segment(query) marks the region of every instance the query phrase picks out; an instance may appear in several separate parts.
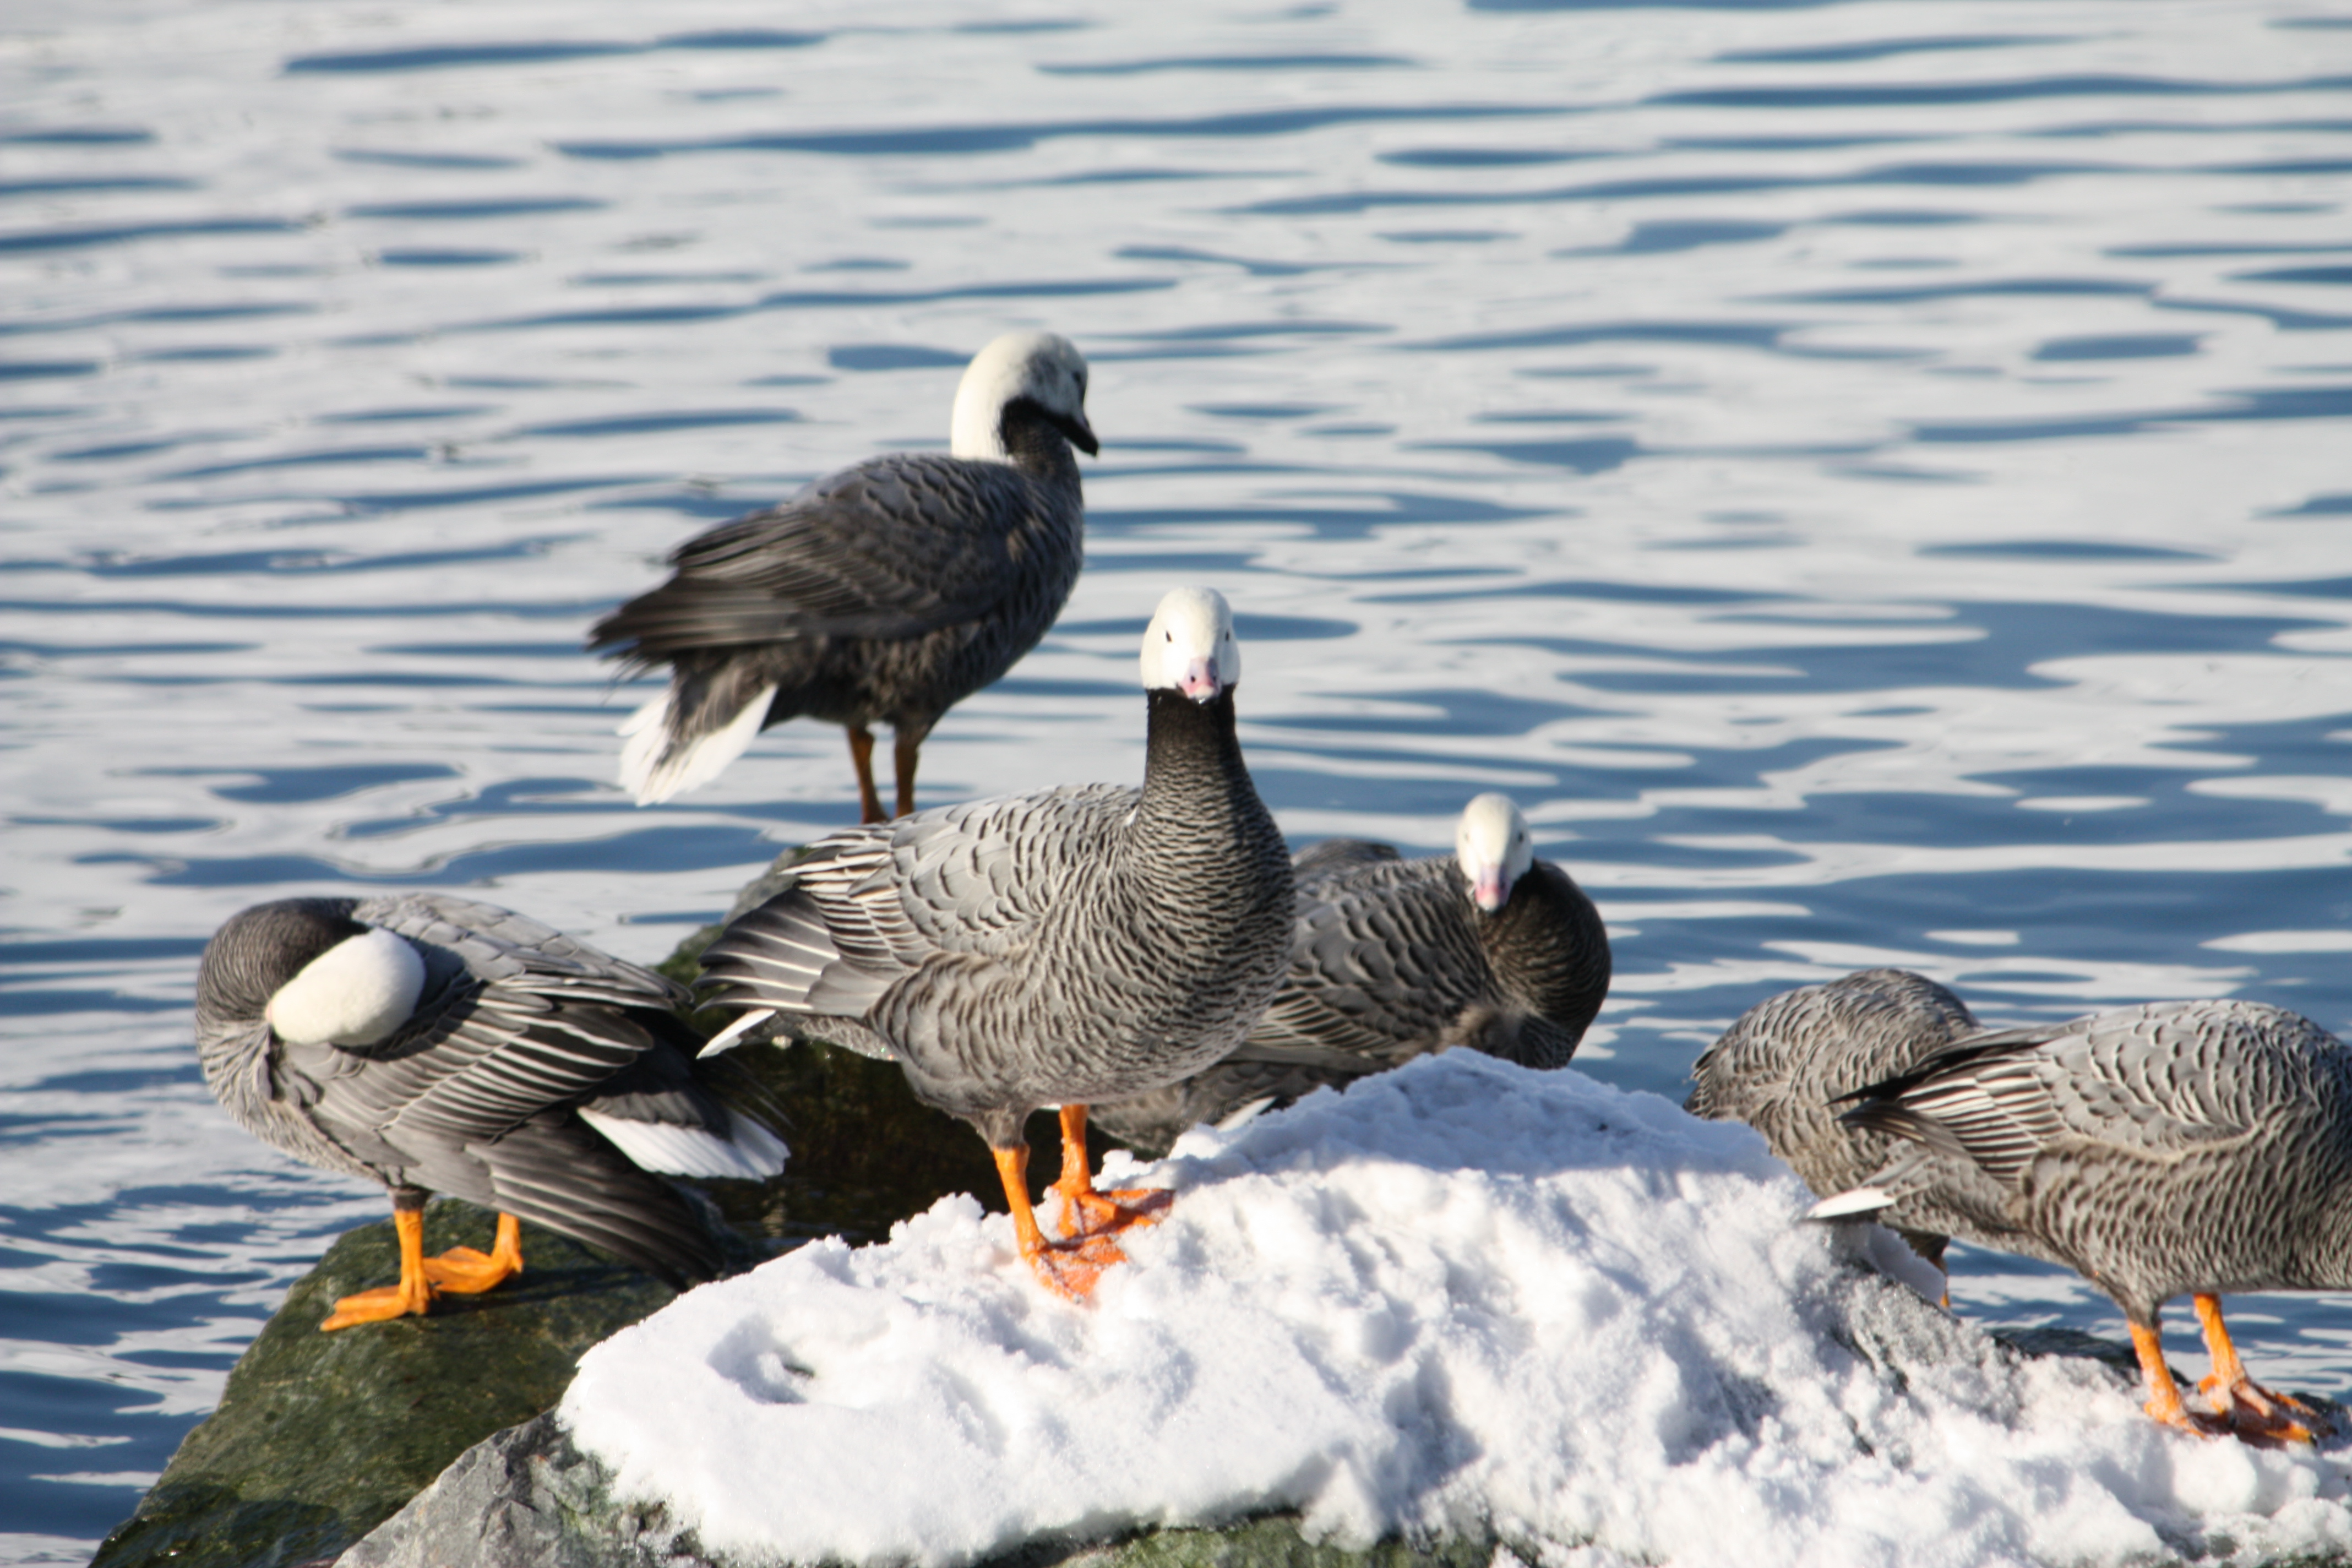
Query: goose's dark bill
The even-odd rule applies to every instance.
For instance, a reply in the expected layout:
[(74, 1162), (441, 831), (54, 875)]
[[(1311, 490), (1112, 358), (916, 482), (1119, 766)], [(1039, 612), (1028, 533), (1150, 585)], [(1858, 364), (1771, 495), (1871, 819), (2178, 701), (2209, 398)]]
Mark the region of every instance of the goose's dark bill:
[(1003, 676), (1049, 629), (1073, 586), (1083, 554), (1083, 498), (1073, 447), (1092, 455), (1098, 447), (1084, 410), (1088, 366), (1068, 340), (1045, 332), (1013, 332), (994, 340), (969, 365), (956, 395), (950, 454), (880, 456), (825, 477), (792, 500), (703, 533), (674, 552), (672, 579), (600, 620), (588, 643), (635, 672), (667, 668), (669, 687), (625, 722), (620, 779), (643, 805), (666, 800), (716, 778), (764, 727), (803, 714), (845, 726), (866, 822), (885, 820), (872, 770), (873, 724), (893, 726), (898, 814), (913, 812), (919, 743), (950, 706)]

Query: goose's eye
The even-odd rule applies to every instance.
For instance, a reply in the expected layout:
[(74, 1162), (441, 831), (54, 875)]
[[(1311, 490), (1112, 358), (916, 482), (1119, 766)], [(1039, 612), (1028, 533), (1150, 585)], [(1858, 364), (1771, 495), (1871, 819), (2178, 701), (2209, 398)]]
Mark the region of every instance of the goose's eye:
[(1164, 637), (1167, 642), (1172, 643), (1172, 629), (1164, 632)]

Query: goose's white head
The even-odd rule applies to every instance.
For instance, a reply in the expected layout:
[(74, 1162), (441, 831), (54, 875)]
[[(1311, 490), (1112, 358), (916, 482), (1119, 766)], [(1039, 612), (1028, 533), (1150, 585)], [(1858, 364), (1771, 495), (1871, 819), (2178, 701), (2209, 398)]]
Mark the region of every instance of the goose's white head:
[(1144, 636), (1140, 657), (1141, 680), (1147, 689), (1173, 689), (1199, 702), (1207, 702), (1237, 683), (1240, 674), (1240, 657), (1230, 608), (1223, 595), (1211, 588), (1186, 587), (1171, 590), (1163, 597)]
[(1512, 889), (1534, 864), (1531, 834), (1523, 816), (1508, 795), (1489, 792), (1475, 797), (1465, 808), (1457, 830), (1455, 853), (1476, 907), (1489, 913), (1499, 910), (1508, 900)]
[(1011, 459), (1002, 437), (1003, 415), (1009, 405), (1026, 397), (1077, 447), (1092, 456), (1099, 447), (1087, 418), (1084, 406), (1088, 377), (1087, 363), (1071, 342), (1056, 333), (1014, 331), (997, 337), (971, 362), (960, 384), (951, 418), (951, 454), (957, 458), (1003, 462)]
[(389, 1037), (411, 1017), (426, 977), (424, 961), (410, 943), (390, 931), (372, 927), (341, 942), (313, 959), (271, 996), (264, 1016), (279, 1038), (292, 1044), (373, 1045)]

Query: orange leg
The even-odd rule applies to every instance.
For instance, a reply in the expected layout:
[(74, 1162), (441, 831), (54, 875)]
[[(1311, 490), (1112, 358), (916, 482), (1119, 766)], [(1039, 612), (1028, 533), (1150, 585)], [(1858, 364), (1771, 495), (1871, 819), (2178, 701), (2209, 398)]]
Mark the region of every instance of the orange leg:
[(1056, 1243), (1045, 1239), (1027, 1193), (1027, 1147), (991, 1148), (1007, 1196), (1021, 1254), (1045, 1286), (1072, 1300), (1088, 1299), (1103, 1269), (1124, 1260), (1124, 1255), (1107, 1236), (1085, 1237)]
[(457, 1247), (434, 1258), (424, 1259), (422, 1267), (426, 1279), (438, 1289), (461, 1294), (477, 1294), (488, 1290), (509, 1278), (523, 1272), (518, 1216), (500, 1213), (492, 1251), (488, 1255), (469, 1247)]
[(861, 822), (866, 824), (879, 823), (887, 819), (882, 808), (873, 777), (871, 760), (875, 742), (870, 731), (859, 726), (846, 726), (846, 731), (850, 751), (858, 783), (861, 808)]
[(2223, 1428), (2208, 1418), (2187, 1410), (2163, 1353), (2159, 1332), (2154, 1325), (2126, 1324), (2150, 1394), (2144, 1406), (2147, 1415), (2160, 1423), (2203, 1436), (2217, 1436)]
[(910, 816), (915, 810), (915, 781), (921, 735), (898, 734), (894, 740), (894, 754), (897, 816)]
[(338, 1300), (333, 1313), (320, 1324), (322, 1331), (333, 1331), (365, 1322), (382, 1321), (410, 1314), (422, 1315), (427, 1311), (436, 1292), (426, 1277), (422, 1253), (422, 1210), (395, 1208), (394, 1217), (401, 1258), (401, 1283), (361, 1292)]
[(1156, 1224), (1172, 1202), (1172, 1194), (1162, 1189), (1124, 1189), (1099, 1193), (1092, 1184), (1086, 1138), (1087, 1110), (1083, 1104), (1069, 1104), (1061, 1108), (1062, 1164), (1053, 1190), (1062, 1200), (1058, 1220), (1064, 1237), (1075, 1239), (1107, 1238), (1136, 1225)]
[(2212, 1361), (2212, 1372), (2199, 1385), (2219, 1412), (2242, 1436), (2263, 1442), (2313, 1442), (2316, 1436), (2332, 1434), (2332, 1425), (2314, 1408), (2301, 1401), (2264, 1389), (2248, 1376), (2225, 1328), (2218, 1296), (2200, 1292), (2191, 1297)]

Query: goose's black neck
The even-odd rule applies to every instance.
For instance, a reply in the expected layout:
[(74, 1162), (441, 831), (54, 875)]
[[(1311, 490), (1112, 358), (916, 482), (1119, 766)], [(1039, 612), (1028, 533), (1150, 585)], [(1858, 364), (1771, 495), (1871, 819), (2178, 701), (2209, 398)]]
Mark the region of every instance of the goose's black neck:
[(1013, 466), (1042, 479), (1078, 483), (1078, 469), (1072, 449), (1073, 441), (1084, 431), (1084, 426), (1045, 409), (1033, 398), (1018, 396), (1006, 404), (1000, 417), (998, 437)]
[(1171, 688), (1153, 688), (1147, 690), (1147, 792), (1154, 777), (1171, 769), (1180, 772), (1208, 763), (1219, 767), (1242, 765), (1237, 733), (1234, 687), (1227, 687), (1208, 701), (1198, 701)]
[(1199, 702), (1172, 689), (1153, 689), (1147, 691), (1147, 753), (1138, 834), (1147, 838), (1163, 830), (1184, 837), (1279, 842), (1278, 834), (1250, 778), (1236, 734), (1234, 689), (1228, 688), (1209, 701)]
[(1482, 919), (1481, 940), (1499, 979), (1528, 1005), (1545, 1016), (1580, 1031), (1599, 1009), (1612, 976), (1612, 957), (1604, 922), (1590, 899), (1566, 872), (1538, 859), (1517, 880), (1503, 908)]

